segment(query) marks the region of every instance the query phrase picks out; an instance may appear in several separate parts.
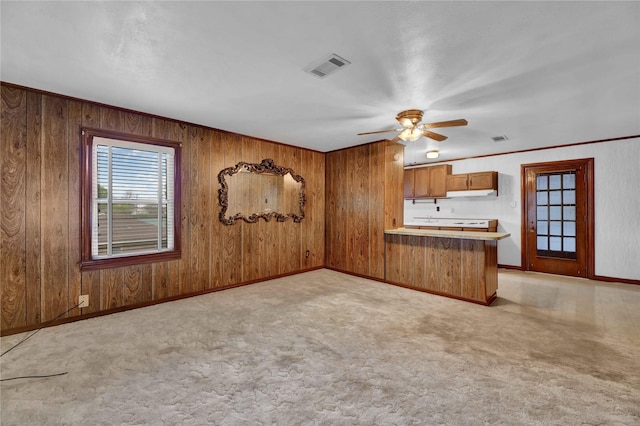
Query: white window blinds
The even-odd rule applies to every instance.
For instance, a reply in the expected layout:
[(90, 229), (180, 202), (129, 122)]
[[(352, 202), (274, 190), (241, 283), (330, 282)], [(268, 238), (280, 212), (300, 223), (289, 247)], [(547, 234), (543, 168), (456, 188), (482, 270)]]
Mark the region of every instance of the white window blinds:
[(174, 186), (174, 148), (162, 146), (96, 137), (93, 139), (92, 192), (92, 258), (97, 259), (165, 251), (174, 249)]

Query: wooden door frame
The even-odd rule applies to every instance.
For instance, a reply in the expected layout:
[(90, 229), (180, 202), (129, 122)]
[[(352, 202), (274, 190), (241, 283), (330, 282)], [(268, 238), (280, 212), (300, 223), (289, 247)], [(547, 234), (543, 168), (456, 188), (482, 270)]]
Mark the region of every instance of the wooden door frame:
[(551, 167), (565, 167), (570, 168), (582, 165), (585, 167), (586, 183), (586, 249), (585, 258), (586, 274), (585, 278), (590, 279), (594, 279), (595, 275), (595, 249), (594, 245), (595, 241), (594, 236), (595, 222), (594, 199), (594, 158), (587, 158), (534, 163), (521, 164), (521, 266), (524, 271), (531, 270), (527, 261), (528, 240), (527, 239), (527, 214), (528, 208), (527, 185), (527, 172), (532, 169)]

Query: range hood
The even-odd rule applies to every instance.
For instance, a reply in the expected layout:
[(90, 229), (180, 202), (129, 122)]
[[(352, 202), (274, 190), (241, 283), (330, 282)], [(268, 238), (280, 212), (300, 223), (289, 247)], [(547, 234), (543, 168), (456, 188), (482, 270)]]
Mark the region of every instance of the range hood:
[(482, 197), (497, 196), (497, 190), (487, 189), (483, 190), (475, 190), (453, 191), (447, 191), (446, 196), (448, 198), (476, 197)]

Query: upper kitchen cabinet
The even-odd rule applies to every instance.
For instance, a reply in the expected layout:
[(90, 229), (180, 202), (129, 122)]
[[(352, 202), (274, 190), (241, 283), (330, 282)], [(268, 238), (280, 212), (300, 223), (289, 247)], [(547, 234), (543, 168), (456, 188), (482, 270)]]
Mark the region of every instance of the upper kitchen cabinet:
[(415, 169), (405, 169), (403, 174), (404, 184), (404, 198), (409, 199), (414, 198), (415, 194), (414, 187)]
[(459, 191), (482, 190), (497, 190), (498, 184), (498, 173), (495, 171), (488, 171), (486, 172), (482, 172), (462, 174), (455, 174), (447, 176), (446, 191)]
[(447, 177), (447, 181), (446, 185), (447, 187), (447, 191), (459, 191), (468, 190), (468, 174), (452, 174)]
[(446, 197), (447, 187), (447, 177), (451, 174), (452, 166), (448, 164), (442, 164), (442, 165), (409, 169), (404, 169), (404, 198), (412, 199), (419, 198), (439, 198)]

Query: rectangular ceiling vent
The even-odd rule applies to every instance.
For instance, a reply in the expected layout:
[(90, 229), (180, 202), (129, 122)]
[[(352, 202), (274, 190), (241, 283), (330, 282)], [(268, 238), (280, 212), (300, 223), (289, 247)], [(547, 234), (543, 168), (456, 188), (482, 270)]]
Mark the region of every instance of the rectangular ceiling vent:
[(333, 54), (327, 58), (322, 60), (320, 63), (316, 62), (312, 65), (304, 70), (320, 78), (324, 78), (329, 75), (341, 69), (350, 64), (350, 62), (339, 56), (335, 54)]
[(495, 142), (500, 142), (507, 141), (508, 139), (506, 135), (499, 135), (501, 136), (496, 136), (492, 137), (492, 140)]

